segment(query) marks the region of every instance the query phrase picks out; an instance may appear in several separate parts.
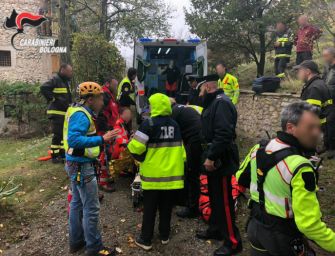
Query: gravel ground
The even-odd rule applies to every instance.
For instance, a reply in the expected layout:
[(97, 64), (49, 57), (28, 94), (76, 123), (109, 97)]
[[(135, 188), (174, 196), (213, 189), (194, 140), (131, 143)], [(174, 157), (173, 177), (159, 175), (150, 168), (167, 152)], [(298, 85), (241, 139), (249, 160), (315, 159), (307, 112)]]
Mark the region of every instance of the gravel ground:
[[(142, 217), (142, 213), (134, 210), (132, 207), (130, 195), (130, 179), (122, 178), (116, 181), (117, 191), (111, 194), (105, 193), (105, 197), (101, 205), (101, 209), (100, 218), (103, 241), (106, 246), (115, 246), (121, 249), (121, 255), (146, 255), (151, 256), (162, 255), (166, 256), (175, 255), (183, 255), (187, 256), (200, 255), (211, 255), (214, 250), (221, 245), (219, 241), (202, 241), (195, 238), (195, 231), (201, 229), (205, 229), (206, 225), (201, 220), (195, 219), (184, 220), (179, 218), (174, 214), (172, 220), (172, 229), (170, 243), (166, 246), (161, 245), (156, 231), (153, 241), (153, 250), (149, 252), (145, 252), (136, 247), (134, 243), (135, 237), (139, 234)], [(17, 255), (33, 256), (56, 255), (68, 255), (67, 215), (66, 212), (65, 192), (63, 198), (55, 200), (53, 204), (48, 206), (39, 218), (33, 221), (29, 226), (25, 228), (25, 235), (22, 242), (16, 244), (8, 245), (9, 249), (4, 252), (4, 255), (12, 256)], [(85, 253), (81, 252), (76, 255), (82, 255)], [(240, 255), (247, 255), (246, 251)]]
[[(139, 233), (143, 213), (133, 210), (130, 195), (130, 180), (126, 178), (119, 178), (116, 183), (117, 191), (111, 194), (105, 193), (105, 197), (101, 205), (100, 222), (104, 244), (107, 246), (115, 246), (121, 250), (121, 255), (127, 255), (138, 256), (142, 255), (155, 256), (172, 256), (176, 255), (187, 256), (210, 256), (216, 248), (220, 246), (220, 242), (216, 241), (202, 241), (195, 238), (195, 231), (206, 228), (206, 224), (202, 221), (198, 219), (180, 219), (174, 213), (172, 220), (172, 229), (170, 243), (167, 245), (161, 245), (156, 231), (153, 241), (153, 250), (146, 252), (136, 247), (134, 243), (135, 238)], [(22, 242), (15, 244), (7, 244), (7, 250), (3, 251), (3, 255), (10, 256), (52, 256), (69, 255), (68, 250), (68, 244), (66, 202), (66, 193), (64, 192), (62, 198), (54, 199), (52, 203), (43, 209), (39, 217), (22, 227)], [(240, 229), (244, 245), (244, 251), (238, 255), (248, 256), (249, 247), (244, 229), (247, 215), (244, 199), (239, 210), (237, 222)], [(335, 255), (325, 253), (318, 250), (318, 256), (328, 256)], [(84, 255), (83, 251), (76, 254), (75, 256)], [(332, 220), (328, 220), (327, 223), (332, 223)]]

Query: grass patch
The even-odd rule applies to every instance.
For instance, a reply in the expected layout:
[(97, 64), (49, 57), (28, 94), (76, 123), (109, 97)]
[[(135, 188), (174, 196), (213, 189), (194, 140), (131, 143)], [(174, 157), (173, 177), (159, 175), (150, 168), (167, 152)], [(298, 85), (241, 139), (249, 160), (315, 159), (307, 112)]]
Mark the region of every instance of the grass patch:
[(23, 239), (22, 233), (25, 225), (36, 218), (41, 210), (47, 205), (51, 203), (52, 199), (66, 192), (62, 189), (67, 183), (67, 178), (62, 164), (53, 165), (50, 161), (44, 162), (37, 161), (38, 156), (46, 155), (50, 141), (49, 137), (39, 138), (20, 140), (11, 138), (7, 139), (0, 139), (0, 155), (4, 156), (0, 161), (0, 182), (4, 182), (13, 177), (16, 184), (22, 184), (18, 192), (10, 197), (4, 198), (0, 201), (0, 214), (1, 218), (0, 223), (4, 225), (0, 233), (0, 244), (3, 242), (14, 242)]

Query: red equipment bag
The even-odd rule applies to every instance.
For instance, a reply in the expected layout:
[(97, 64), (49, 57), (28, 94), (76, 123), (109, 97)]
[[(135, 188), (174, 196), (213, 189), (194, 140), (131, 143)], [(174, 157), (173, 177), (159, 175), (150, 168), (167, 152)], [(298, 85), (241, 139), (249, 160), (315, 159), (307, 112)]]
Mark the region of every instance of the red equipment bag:
[[(200, 192), (199, 205), (199, 209), (202, 219), (206, 222), (208, 222), (211, 214), (211, 209), (209, 196), (208, 189), (208, 184), (207, 175), (202, 174), (201, 176), (200, 174)], [(239, 196), (243, 193), (244, 193), (246, 189), (238, 184), (237, 180), (236, 180), (235, 176), (232, 176), (231, 185), (232, 183), (232, 192), (233, 200), (236, 201)], [(237, 210), (235, 206), (235, 211)]]

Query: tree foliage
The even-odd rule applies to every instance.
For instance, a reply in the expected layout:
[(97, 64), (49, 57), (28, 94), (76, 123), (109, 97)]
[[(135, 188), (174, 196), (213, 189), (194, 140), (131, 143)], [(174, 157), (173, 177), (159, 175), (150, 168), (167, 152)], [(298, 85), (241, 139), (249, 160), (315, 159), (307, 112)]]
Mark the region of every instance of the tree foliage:
[(73, 65), (76, 83), (87, 81), (94, 81), (99, 83), (103, 83), (103, 79), (108, 75), (111, 74), (118, 79), (122, 78), (125, 67), (125, 62), (121, 55), (119, 51), (114, 44), (109, 42), (100, 34), (96, 34), (90, 35), (79, 33), (75, 33), (74, 36), (72, 55)]
[(143, 37), (154, 35), (167, 35), (169, 30), (169, 25), (168, 21), (170, 17), (171, 9), (163, 0), (148, 0), (144, 1), (138, 0), (101, 0), (97, 1), (81, 0), (73, 0), (72, 11), (76, 18), (80, 29), (92, 32), (93, 31), (104, 35), (107, 40), (120, 39), (124, 42), (133, 41), (134, 38)]
[[(273, 49), (273, 44), (271, 34), (273, 27), (277, 21), (283, 21), (290, 24), (299, 14), (301, 10), (300, 0), (293, 1), (291, 0), (191, 0), (192, 7), (188, 10), (185, 10), (186, 20), (192, 32), (203, 38), (207, 38), (214, 53), (217, 48), (225, 52), (225, 56), (234, 58), (228, 60), (233, 64), (238, 64), (241, 58), (236, 58), (236, 55), (242, 56), (243, 61), (254, 61), (257, 66), (257, 76), (264, 75), (265, 60), (266, 52)], [(233, 63), (235, 58), (237, 63)]]

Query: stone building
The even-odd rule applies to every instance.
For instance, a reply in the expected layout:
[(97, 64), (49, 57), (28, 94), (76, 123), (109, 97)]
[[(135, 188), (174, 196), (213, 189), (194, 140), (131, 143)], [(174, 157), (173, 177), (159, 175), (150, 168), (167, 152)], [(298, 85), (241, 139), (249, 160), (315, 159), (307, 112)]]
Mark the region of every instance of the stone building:
[(57, 27), (55, 22), (51, 22), (51, 17), (55, 20), (55, 15), (57, 8), (57, 0), (2, 0), (0, 6), (0, 11), (2, 19), (1, 22), (5, 22), (6, 18), (11, 16), (13, 9), (15, 9), (17, 13), (28, 12), (35, 14), (40, 14), (45, 16), (50, 19), (44, 22), (40, 27), (24, 27), (24, 33), (18, 34), (14, 40), (14, 45), (18, 50), (14, 49), (11, 44), (11, 37), (18, 31), (15, 29), (6, 29), (1, 23), (0, 30), (0, 80), (15, 81), (38, 82), (43, 82), (53, 75), (52, 74), (58, 70), (59, 64), (59, 54), (44, 53), (40, 53), (40, 47), (35, 46), (21, 47), (20, 44), (21, 40), (52, 39), (57, 39)]

